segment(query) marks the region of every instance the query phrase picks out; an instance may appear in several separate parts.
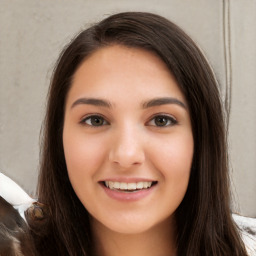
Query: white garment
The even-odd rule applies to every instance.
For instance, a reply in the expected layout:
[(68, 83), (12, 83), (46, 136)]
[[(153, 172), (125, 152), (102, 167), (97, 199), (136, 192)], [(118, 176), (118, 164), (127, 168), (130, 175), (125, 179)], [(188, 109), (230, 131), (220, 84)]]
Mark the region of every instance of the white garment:
[(256, 219), (242, 216), (236, 214), (232, 214), (233, 218), (239, 228), (240, 233), (245, 244), (247, 251), (250, 256), (256, 256)]
[(36, 200), (31, 198), (20, 186), (11, 179), (2, 173), (0, 173), (0, 196), (4, 199), (16, 209), (24, 220), (26, 221), (24, 214), (24, 213)]

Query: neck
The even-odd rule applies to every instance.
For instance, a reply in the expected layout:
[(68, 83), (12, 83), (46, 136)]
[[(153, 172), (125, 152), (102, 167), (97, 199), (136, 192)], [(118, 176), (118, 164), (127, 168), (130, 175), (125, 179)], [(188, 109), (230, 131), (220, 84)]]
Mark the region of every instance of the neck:
[(175, 229), (175, 225), (173, 224), (173, 220), (168, 219), (168, 220), (144, 232), (136, 234), (124, 234), (113, 231), (104, 226), (100, 223), (96, 221), (92, 221), (92, 225), (94, 240), (94, 249), (95, 255), (99, 256), (131, 256), (135, 255), (148, 256), (164, 256), (169, 255), (174, 256), (176, 255), (175, 251), (175, 238), (176, 234)]

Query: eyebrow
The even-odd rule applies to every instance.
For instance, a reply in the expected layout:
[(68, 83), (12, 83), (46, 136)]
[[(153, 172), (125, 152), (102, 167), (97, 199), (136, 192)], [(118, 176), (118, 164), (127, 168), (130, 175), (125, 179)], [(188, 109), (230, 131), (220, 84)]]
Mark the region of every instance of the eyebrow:
[[(187, 109), (187, 106), (181, 101), (175, 98), (169, 97), (164, 97), (162, 98), (158, 98), (152, 99), (143, 103), (142, 106), (143, 109), (149, 108), (151, 107), (164, 105), (169, 104), (175, 104), (180, 106), (184, 108), (185, 109)], [(112, 104), (109, 101), (101, 99), (93, 98), (80, 98), (74, 102), (71, 107), (72, 108), (78, 105), (83, 104), (91, 105), (109, 108), (112, 108)]]
[(94, 98), (81, 98), (77, 100), (72, 104), (71, 108), (72, 108), (78, 105), (82, 104), (86, 104), (90, 105), (99, 106), (103, 107), (112, 108), (112, 107), (111, 103), (105, 100)]
[(156, 98), (143, 103), (142, 106), (144, 109), (147, 108), (169, 104), (175, 104), (180, 106), (184, 108), (184, 109), (188, 109), (187, 108), (186, 104), (176, 98), (168, 97), (165, 97), (161, 98)]

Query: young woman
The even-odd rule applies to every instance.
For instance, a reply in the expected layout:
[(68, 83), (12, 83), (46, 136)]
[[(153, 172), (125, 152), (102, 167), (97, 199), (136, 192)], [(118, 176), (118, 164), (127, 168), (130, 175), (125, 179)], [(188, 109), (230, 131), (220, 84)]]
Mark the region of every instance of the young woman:
[(42, 255), (97, 255), (101, 256), (130, 255), (165, 256), (170, 255), (189, 256), (193, 255), (208, 256), (247, 256), (246, 250), (231, 216), (226, 133), (217, 83), (210, 67), (203, 55), (191, 39), (178, 27), (164, 18), (150, 13), (130, 13), (116, 14), (80, 33), (62, 52), (55, 68), (50, 88), (44, 131), (41, 166), (38, 189), (39, 201), (49, 206), (50, 214), (50, 221), (47, 235), (33, 235), (38, 251)]

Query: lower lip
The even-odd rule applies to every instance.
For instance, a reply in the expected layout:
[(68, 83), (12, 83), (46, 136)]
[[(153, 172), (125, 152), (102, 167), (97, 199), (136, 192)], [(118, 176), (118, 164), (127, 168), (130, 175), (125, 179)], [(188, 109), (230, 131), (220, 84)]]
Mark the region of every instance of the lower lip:
[(113, 190), (108, 188), (102, 184), (101, 185), (107, 195), (111, 198), (121, 201), (136, 201), (142, 199), (146, 197), (152, 193), (156, 186), (157, 185), (154, 185), (151, 187), (147, 189), (143, 189), (135, 192), (124, 192), (116, 190)]

